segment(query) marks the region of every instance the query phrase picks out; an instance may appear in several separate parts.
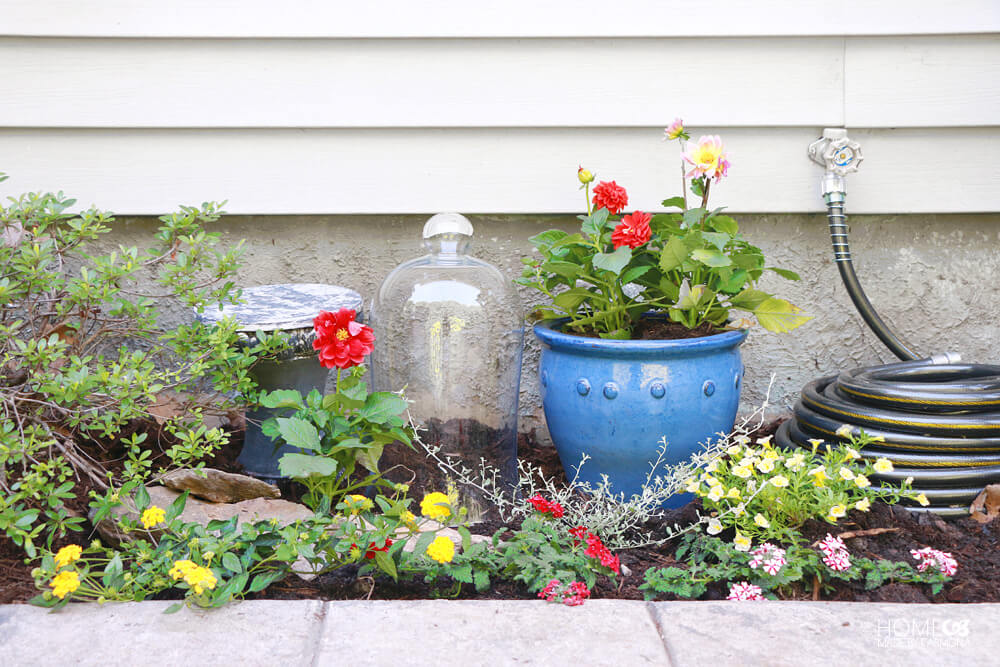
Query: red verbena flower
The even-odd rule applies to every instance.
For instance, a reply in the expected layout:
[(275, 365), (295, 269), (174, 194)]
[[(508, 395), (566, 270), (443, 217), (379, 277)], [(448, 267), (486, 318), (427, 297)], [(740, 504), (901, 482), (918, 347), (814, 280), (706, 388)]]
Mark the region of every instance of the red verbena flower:
[(391, 546), (393, 542), (391, 538), (387, 538), (384, 545), (381, 547), (377, 547), (375, 541), (371, 542), (365, 554), (365, 558), (371, 560), (375, 558), (375, 552), (381, 551), (386, 552)]
[(336, 313), (321, 311), (314, 321), (316, 337), (313, 343), (314, 349), (319, 351), (319, 361), (324, 367), (345, 369), (362, 364), (365, 356), (372, 352), (375, 339), (373, 329), (355, 321), (356, 311), (344, 307)]
[(560, 518), (564, 516), (564, 508), (558, 503), (545, 499), (537, 494), (527, 500), (533, 506), (536, 511), (542, 514), (547, 514), (555, 518)]
[(601, 181), (594, 189), (593, 202), (595, 209), (606, 208), (610, 214), (616, 215), (622, 211), (628, 205), (628, 197), (626, 191), (623, 187), (617, 185), (615, 181), (607, 182)]
[(650, 241), (651, 232), (649, 224), (652, 215), (640, 211), (636, 211), (630, 215), (624, 216), (621, 221), (615, 228), (612, 234), (612, 239), (615, 249), (626, 245), (634, 249)]
[(588, 530), (585, 526), (578, 526), (574, 528), (568, 530), (570, 535), (574, 537), (574, 546), (578, 545), (582, 541), (586, 540), (590, 534)]

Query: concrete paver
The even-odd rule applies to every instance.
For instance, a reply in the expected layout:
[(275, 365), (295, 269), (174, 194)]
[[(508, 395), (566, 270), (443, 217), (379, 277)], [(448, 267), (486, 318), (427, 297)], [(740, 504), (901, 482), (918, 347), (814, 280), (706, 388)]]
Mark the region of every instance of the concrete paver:
[(681, 667), (710, 664), (719, 667), (730, 665), (758, 665), (783, 666), (860, 664), (884, 667), (928, 665), (996, 665), (1000, 659), (1000, 637), (995, 630), (1000, 622), (1000, 604), (971, 604), (959, 605), (828, 602), (719, 602), (664, 602), (651, 604), (674, 665)]
[(576, 666), (669, 665), (668, 658), (646, 604), (641, 602), (591, 600), (576, 608), (537, 601), (436, 601), (367, 602), (329, 602), (317, 665), (321, 666), (350, 665), (572, 665)]

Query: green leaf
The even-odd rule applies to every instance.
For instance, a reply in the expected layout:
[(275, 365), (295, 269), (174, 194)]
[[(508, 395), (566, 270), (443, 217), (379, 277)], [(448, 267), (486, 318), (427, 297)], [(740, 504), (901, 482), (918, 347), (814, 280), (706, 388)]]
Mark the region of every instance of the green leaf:
[(358, 411), (358, 416), (377, 424), (384, 424), (394, 417), (398, 417), (406, 411), (409, 403), (398, 395), (391, 392), (376, 392), (368, 397), (364, 406)]
[(796, 273), (790, 270), (773, 267), (767, 267), (765, 269), (773, 272), (786, 279), (796, 281), (801, 280), (800, 276)]
[(617, 275), (625, 268), (631, 260), (632, 256), (631, 248), (627, 246), (622, 246), (611, 253), (599, 253), (594, 256), (593, 261), (594, 268), (605, 270)]
[(729, 234), (717, 232), (702, 232), (701, 234), (702, 238), (710, 244), (716, 247), (718, 250), (723, 251), (731, 239)]
[(339, 466), (335, 460), (319, 456), (295, 453), (289, 453), (282, 456), (279, 462), (279, 470), (283, 476), (295, 478), (303, 478), (315, 476), (328, 477), (335, 475)]
[(715, 268), (729, 266), (732, 264), (730, 258), (718, 250), (713, 248), (701, 248), (694, 250), (691, 254), (691, 258), (707, 266)]
[(541, 251), (548, 249), (555, 243), (570, 235), (566, 232), (558, 229), (551, 229), (529, 238), (528, 241), (535, 247)]
[(594, 296), (589, 290), (583, 287), (575, 287), (558, 294), (553, 298), (553, 304), (567, 312), (573, 312), (586, 300)]
[(259, 574), (254, 577), (249, 586), (248, 592), (252, 593), (261, 591), (265, 589), (283, 574), (281, 571), (273, 571)]
[(357, 401), (362, 401), (366, 400), (368, 393), (367, 383), (359, 382), (349, 386), (345, 386), (338, 392), (343, 396), (349, 399)]
[(709, 225), (712, 229), (729, 235), (734, 237), (738, 232), (738, 224), (736, 220), (729, 216), (719, 215), (712, 218)]
[(773, 295), (757, 289), (745, 289), (738, 294), (730, 298), (730, 302), (734, 308), (749, 311), (753, 311)]
[(646, 265), (642, 266), (636, 266), (629, 269), (622, 274), (621, 281), (624, 284), (629, 284), (646, 273), (653, 267), (650, 265)]
[(629, 331), (626, 329), (617, 329), (613, 331), (598, 334), (600, 338), (614, 340), (629, 340), (631, 336)]
[(137, 511), (142, 512), (149, 507), (151, 500), (148, 492), (144, 486), (139, 486), (134, 496), (134, 500)]
[(374, 556), (375, 562), (379, 569), (389, 575), (395, 580), (398, 578), (396, 566), (393, 560), (386, 551), (375, 551)]
[(544, 272), (553, 273), (573, 283), (577, 278), (580, 271), (580, 266), (571, 262), (557, 260), (554, 260), (543, 263), (540, 269)]
[(283, 408), (291, 408), (300, 409), (304, 407), (301, 394), (298, 391), (286, 389), (279, 389), (261, 395), (259, 402), (261, 406), (274, 409)]
[(685, 205), (685, 201), (684, 197), (680, 196), (676, 196), (667, 199), (661, 202), (661, 205), (666, 208), (677, 208), (683, 210)]
[(226, 552), (222, 557), (222, 565), (233, 573), (239, 573), (243, 571), (242, 565), (237, 557), (232, 552)]
[(759, 305), (753, 312), (760, 324), (766, 329), (773, 332), (782, 333), (790, 331), (810, 320), (813, 316), (805, 315), (801, 309), (783, 299), (771, 297)]
[(281, 437), (286, 443), (292, 446), (312, 451), (319, 451), (321, 445), (318, 431), (311, 423), (297, 418), (277, 418), (276, 420)]
[(689, 228), (696, 224), (698, 224), (707, 213), (706, 209), (702, 208), (694, 208), (688, 210), (683, 213), (683, 226)]
[(181, 610), (184, 606), (183, 602), (176, 602), (165, 609), (162, 613), (165, 614), (172, 614), (177, 612)]
[(669, 272), (681, 267), (691, 254), (691, 250), (681, 237), (672, 237), (663, 248), (660, 258), (659, 267), (664, 272)]
[(425, 531), (427, 532), (422, 532), (416, 542), (412, 553), (415, 555), (425, 555), (426, 550), (436, 537), (436, 533), (432, 531)]
[[(718, 291), (730, 294), (740, 291), (747, 282), (748, 278), (748, 272), (743, 269), (732, 270), (727, 268), (722, 268), (719, 273), (719, 280), (716, 286)], [(723, 272), (729, 272), (724, 275)]]
[(473, 574), (473, 580), (475, 588), (478, 592), (483, 592), (489, 589), (490, 585), (490, 580), (487, 571), (476, 569)]

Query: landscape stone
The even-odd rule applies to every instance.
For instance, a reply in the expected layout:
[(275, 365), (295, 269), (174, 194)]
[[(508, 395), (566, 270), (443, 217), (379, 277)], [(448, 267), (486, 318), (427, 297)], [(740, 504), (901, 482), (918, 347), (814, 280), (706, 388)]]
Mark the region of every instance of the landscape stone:
[[(212, 520), (227, 520), (234, 516), (238, 516), (238, 523), (253, 522), (274, 518), (284, 525), (313, 516), (313, 512), (307, 506), (281, 499), (269, 498), (256, 498), (233, 503), (215, 503), (188, 496), (185, 507), (179, 518), (183, 521), (205, 525)], [(138, 522), (139, 514), (130, 500), (114, 508), (110, 515), (98, 523), (96, 529), (108, 544), (115, 545), (125, 541), (130, 541), (143, 531), (124, 533), (118, 528), (117, 519), (122, 516), (127, 515)], [(150, 504), (166, 509), (182, 493), (162, 486), (151, 486), (146, 488), (150, 498)], [(94, 513), (92, 509), (90, 517), (93, 522)], [(156, 535), (155, 529), (149, 533)]]
[(211, 468), (205, 468), (200, 470), (180, 469), (169, 472), (159, 478), (162, 485), (178, 491), (189, 490), (191, 495), (217, 503), (233, 503), (258, 498), (280, 498), (280, 492), (277, 487), (250, 476), (226, 472)]

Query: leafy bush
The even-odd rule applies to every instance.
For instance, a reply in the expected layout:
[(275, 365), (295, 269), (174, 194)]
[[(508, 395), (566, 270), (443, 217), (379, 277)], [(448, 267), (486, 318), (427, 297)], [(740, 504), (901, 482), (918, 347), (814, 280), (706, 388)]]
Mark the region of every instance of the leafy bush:
[[(197, 322), (166, 328), (160, 320), (171, 305), (200, 311), (218, 302), (231, 303), (240, 295), (233, 281), (241, 249), (220, 247), (218, 234), (204, 228), (221, 217), (220, 204), (208, 203), (160, 217), (160, 226), (147, 248), (121, 246), (104, 255), (96, 248), (115, 218), (94, 208), (75, 215), (67, 211), (74, 201), (59, 194), (25, 194), (0, 207), (0, 471), (0, 528), (34, 557), (36, 540), (46, 531), (48, 542), (68, 529), (79, 529), (82, 518), (73, 515), (64, 505), (74, 494), (74, 479), (85, 479), (87, 487), (115, 494), (114, 485), (145, 478), (157, 468), (194, 464), (227, 441), (227, 433), (205, 425), (204, 417), (211, 412), (224, 413), (233, 403), (224, 397), (250, 391), (254, 385), (246, 372), (261, 349), (236, 350), (233, 322), (211, 329)], [(172, 417), (155, 419), (149, 410), (168, 392), (187, 398)]]

